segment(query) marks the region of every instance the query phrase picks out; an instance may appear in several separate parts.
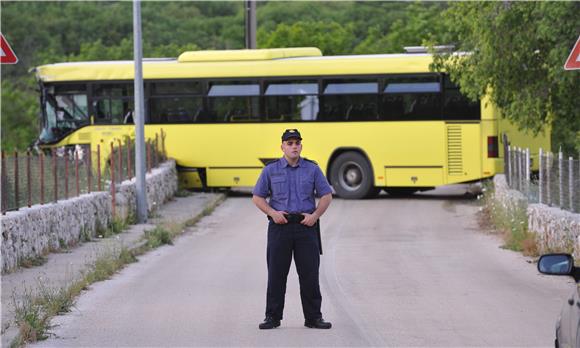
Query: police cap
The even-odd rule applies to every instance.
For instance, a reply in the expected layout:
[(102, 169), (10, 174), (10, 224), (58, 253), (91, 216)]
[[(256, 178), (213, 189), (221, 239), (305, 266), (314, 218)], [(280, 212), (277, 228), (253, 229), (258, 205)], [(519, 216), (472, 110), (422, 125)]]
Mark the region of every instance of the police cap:
[(298, 130), (296, 129), (286, 129), (283, 134), (282, 137), (282, 141), (285, 141), (289, 139), (294, 138), (301, 140), (302, 140), (301, 136)]

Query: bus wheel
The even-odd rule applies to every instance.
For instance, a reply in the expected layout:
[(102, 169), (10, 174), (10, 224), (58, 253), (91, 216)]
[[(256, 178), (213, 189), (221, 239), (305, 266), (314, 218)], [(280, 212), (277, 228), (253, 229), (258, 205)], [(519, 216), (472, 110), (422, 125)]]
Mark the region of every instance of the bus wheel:
[(345, 152), (337, 157), (333, 162), (331, 166), (331, 183), (338, 196), (347, 199), (359, 199), (367, 197), (373, 192), (372, 171), (370, 165), (364, 156), (356, 152)]

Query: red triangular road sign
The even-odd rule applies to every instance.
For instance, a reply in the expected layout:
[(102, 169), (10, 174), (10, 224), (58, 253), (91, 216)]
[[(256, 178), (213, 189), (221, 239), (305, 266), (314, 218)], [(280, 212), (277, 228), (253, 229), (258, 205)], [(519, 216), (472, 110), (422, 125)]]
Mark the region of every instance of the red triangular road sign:
[(14, 53), (12, 49), (4, 37), (0, 32), (0, 63), (3, 64), (16, 64), (18, 61), (18, 59)]
[(576, 42), (564, 66), (565, 70), (573, 70), (580, 69), (580, 37), (579, 37)]

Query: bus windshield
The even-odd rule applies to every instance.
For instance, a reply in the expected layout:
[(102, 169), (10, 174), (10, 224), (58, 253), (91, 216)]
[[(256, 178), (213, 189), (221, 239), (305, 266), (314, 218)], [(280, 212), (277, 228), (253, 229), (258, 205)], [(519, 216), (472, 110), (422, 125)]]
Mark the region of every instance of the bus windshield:
[(61, 86), (48, 86), (43, 89), (42, 97), (43, 111), (42, 128), (39, 140), (43, 143), (51, 143), (59, 140), (71, 132), (80, 127), (89, 124), (87, 95), (86, 86), (80, 85), (65, 85)]

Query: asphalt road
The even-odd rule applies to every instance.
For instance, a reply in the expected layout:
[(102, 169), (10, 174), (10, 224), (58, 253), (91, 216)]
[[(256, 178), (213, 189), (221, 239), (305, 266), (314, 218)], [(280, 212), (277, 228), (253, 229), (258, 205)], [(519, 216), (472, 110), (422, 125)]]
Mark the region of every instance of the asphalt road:
[(251, 203), (249, 196), (240, 195), (228, 199), (211, 215), (205, 218), (172, 246), (162, 247), (142, 257), (110, 280), (96, 284), (81, 296), (72, 312), (53, 320), (55, 336), (37, 346), (446, 346), (553, 346), (554, 324), (560, 308), (574, 285), (566, 278), (541, 276), (527, 259), (519, 254), (502, 249), (498, 238), (480, 231), (476, 219), (478, 208), (477, 201), (464, 197), (462, 187), (454, 187), (411, 198), (395, 199), (385, 195), (373, 200), (351, 201), (335, 199), (324, 218), (322, 226), (324, 253), (321, 266), (321, 284), (324, 318), (334, 324), (330, 331), (304, 328), (296, 273), (293, 265), (288, 282), (286, 309), (281, 328), (261, 332), (257, 327), (264, 315), (266, 280), (265, 246), (266, 220)]

